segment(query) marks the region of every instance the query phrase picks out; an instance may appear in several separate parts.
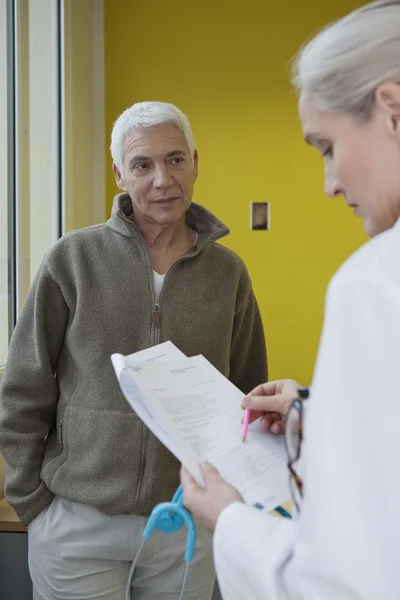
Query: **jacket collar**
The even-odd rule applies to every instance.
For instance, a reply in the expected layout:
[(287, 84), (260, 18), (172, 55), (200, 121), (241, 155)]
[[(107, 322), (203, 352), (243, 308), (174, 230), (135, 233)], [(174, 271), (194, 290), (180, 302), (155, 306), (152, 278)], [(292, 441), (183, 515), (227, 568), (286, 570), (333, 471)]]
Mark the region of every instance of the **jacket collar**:
[[(209, 211), (199, 204), (192, 203), (186, 213), (186, 221), (187, 225), (198, 233), (197, 247), (200, 248), (207, 243), (216, 241), (226, 236), (230, 233), (229, 229), (216, 217)], [(126, 237), (138, 238), (142, 238), (138, 229), (134, 223), (128, 218), (133, 212), (131, 199), (127, 193), (121, 193), (114, 197), (111, 217), (107, 222), (110, 228), (122, 235)]]

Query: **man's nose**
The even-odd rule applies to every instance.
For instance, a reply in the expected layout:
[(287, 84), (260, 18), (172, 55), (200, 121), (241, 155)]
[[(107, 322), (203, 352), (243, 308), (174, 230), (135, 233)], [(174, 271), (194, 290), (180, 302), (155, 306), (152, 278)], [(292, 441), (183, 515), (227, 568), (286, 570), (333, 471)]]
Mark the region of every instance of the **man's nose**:
[(154, 175), (154, 186), (158, 188), (167, 188), (171, 186), (172, 182), (172, 178), (168, 168), (166, 165), (160, 165), (155, 168)]

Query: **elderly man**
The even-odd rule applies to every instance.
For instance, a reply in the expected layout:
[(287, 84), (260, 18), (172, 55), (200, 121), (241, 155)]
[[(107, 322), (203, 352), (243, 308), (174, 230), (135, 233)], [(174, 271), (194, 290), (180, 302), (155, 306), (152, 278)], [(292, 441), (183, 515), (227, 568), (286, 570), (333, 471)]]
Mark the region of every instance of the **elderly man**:
[[(122, 193), (115, 197), (111, 218), (107, 223), (67, 234), (47, 253), (31, 289), (12, 338), (1, 393), (0, 418), (0, 449), (7, 462), (6, 496), (29, 531), (29, 561), (35, 600), (88, 599), (123, 600), (130, 564), (138, 548), (147, 518), (156, 503), (170, 499), (179, 483), (179, 464), (130, 409), (119, 390), (109, 356), (114, 352), (129, 354), (170, 339), (187, 355), (203, 354), (245, 394), (267, 377), (266, 352), (261, 319), (245, 264), (232, 252), (216, 243), (230, 231), (208, 211), (191, 201), (197, 173), (197, 153), (188, 119), (173, 105), (155, 102), (134, 104), (119, 117), (113, 128), (111, 148), (115, 178)], [(133, 580), (133, 598), (155, 600), (178, 597), (182, 574), (185, 531), (172, 535), (154, 534), (143, 552)], [(199, 526), (197, 548), (186, 591), (192, 600), (210, 600), (214, 578), (210, 535)]]

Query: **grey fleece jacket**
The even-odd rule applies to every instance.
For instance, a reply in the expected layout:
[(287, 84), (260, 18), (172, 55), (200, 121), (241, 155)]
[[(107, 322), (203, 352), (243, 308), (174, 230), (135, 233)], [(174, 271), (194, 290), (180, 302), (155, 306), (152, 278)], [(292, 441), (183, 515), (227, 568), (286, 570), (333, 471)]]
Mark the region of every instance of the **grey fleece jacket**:
[(0, 450), (6, 461), (6, 497), (25, 525), (51, 503), (54, 494), (72, 501), (89, 504), (108, 514), (126, 514), (147, 515), (158, 502), (170, 499), (179, 481), (179, 465), (175, 458), (150, 432), (131, 409), (121, 393), (110, 360), (111, 353), (129, 354), (169, 339), (188, 356), (202, 354), (245, 393), (267, 378), (266, 351), (262, 323), (246, 267), (234, 253), (214, 242), (230, 233), (228, 229), (206, 209), (193, 203), (187, 213), (187, 224), (199, 233), (195, 248), (170, 266), (159, 303), (154, 295), (150, 252), (134, 223), (127, 218), (132, 212), (131, 200), (125, 193), (115, 197), (111, 219), (107, 223), (67, 234), (54, 245), (45, 257), (27, 297), (12, 338), (0, 395)]

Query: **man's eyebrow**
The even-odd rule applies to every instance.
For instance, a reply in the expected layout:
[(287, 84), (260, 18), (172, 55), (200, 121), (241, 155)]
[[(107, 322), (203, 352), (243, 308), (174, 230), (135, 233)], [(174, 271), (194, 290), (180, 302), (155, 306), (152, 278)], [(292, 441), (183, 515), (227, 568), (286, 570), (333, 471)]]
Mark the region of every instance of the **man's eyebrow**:
[(150, 158), (144, 155), (137, 155), (133, 157), (132, 157), (129, 164), (131, 165), (131, 166), (137, 162), (146, 162), (150, 161)]
[(169, 158), (173, 156), (184, 156), (187, 154), (182, 150), (177, 149), (172, 151), (168, 153), (167, 152), (166, 158)]

